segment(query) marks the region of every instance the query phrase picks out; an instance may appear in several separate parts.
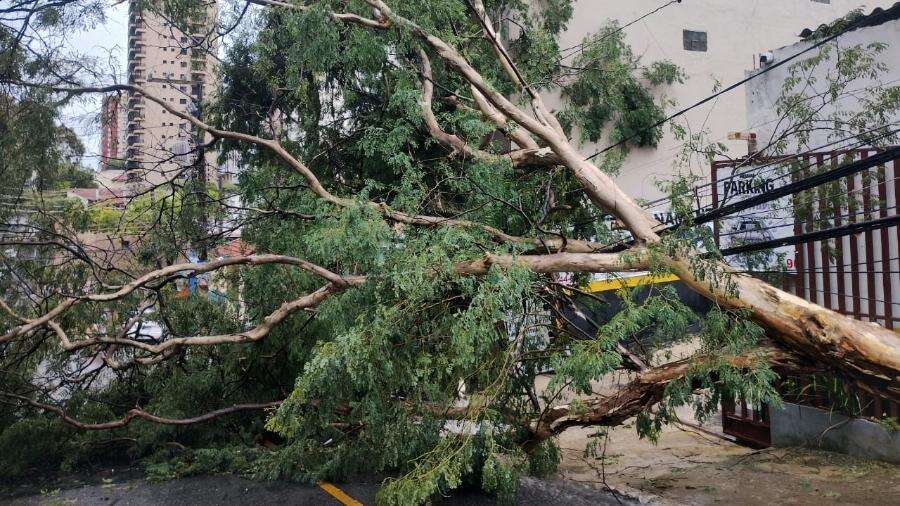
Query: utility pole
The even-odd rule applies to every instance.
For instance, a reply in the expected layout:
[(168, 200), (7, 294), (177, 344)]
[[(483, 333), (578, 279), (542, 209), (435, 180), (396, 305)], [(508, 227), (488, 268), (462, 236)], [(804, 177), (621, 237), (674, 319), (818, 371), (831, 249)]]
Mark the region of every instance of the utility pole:
[[(192, 181), (190, 193), (196, 195), (197, 203), (197, 234), (194, 239), (192, 246), (201, 262), (207, 261), (208, 251), (207, 243), (209, 232), (208, 203), (207, 187), (208, 181), (205, 156), (205, 136), (203, 131), (193, 126), (193, 134), (196, 156), (191, 176)], [(190, 109), (190, 113), (198, 119), (202, 119), (202, 105), (199, 100), (202, 95), (202, 85), (200, 85), (199, 92), (195, 94), (195, 100)]]

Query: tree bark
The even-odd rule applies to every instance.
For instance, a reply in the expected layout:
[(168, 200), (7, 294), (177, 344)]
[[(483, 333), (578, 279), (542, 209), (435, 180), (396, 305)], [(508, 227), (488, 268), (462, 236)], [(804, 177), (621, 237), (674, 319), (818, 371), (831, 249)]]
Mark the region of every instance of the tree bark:
[(795, 355), (773, 348), (763, 350), (730, 357), (692, 357), (649, 369), (636, 375), (632, 381), (609, 396), (595, 396), (584, 400), (582, 406), (575, 410), (569, 405), (562, 405), (549, 408), (536, 420), (531, 424), (531, 431), (537, 442), (553, 437), (572, 427), (585, 426), (616, 426), (650, 408), (662, 400), (666, 387), (673, 382), (681, 379), (702, 360), (727, 360), (733, 367), (744, 368), (751, 368), (761, 360), (767, 361), (779, 371), (806, 369)]
[[(728, 309), (748, 309), (756, 322), (769, 329), (772, 337), (790, 349), (807, 354), (843, 372), (865, 389), (900, 401), (900, 337), (891, 331), (872, 323), (862, 322), (811, 303), (744, 274), (735, 273), (725, 262), (715, 262), (714, 269), (731, 278), (737, 286), (737, 295), (730, 294), (721, 279), (705, 280), (691, 267), (691, 260), (701, 253), (692, 249), (663, 257), (662, 261), (693, 289)], [(654, 245), (662, 241), (656, 231), (660, 224), (617, 186), (610, 177), (579, 152), (547, 116), (541, 97), (528, 89), (541, 119), (532, 117), (490, 86), (479, 73), (454, 48), (409, 20), (394, 14), (382, 0), (366, 0), (371, 5), (379, 9), (385, 17), (415, 33), (503, 114), (546, 143), (578, 180), (593, 203), (618, 218), (630, 231), (639, 244)], [(505, 63), (512, 64), (502, 49), (498, 48)]]

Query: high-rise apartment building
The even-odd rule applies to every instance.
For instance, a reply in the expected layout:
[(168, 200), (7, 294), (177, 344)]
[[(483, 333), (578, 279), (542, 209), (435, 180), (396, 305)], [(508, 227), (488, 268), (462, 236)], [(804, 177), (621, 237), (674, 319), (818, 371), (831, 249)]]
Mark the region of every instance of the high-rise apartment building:
[[(171, 108), (190, 115), (200, 115), (202, 106), (216, 90), (218, 81), (216, 59), (217, 44), (209, 36), (217, 14), (216, 0), (201, 0), (199, 9), (187, 19), (169, 19), (164, 14), (144, 8), (134, 2), (130, 4), (128, 34), (128, 81), (163, 101)], [(192, 127), (188, 121), (173, 114), (161, 105), (138, 93), (127, 96), (126, 141), (124, 174), (129, 182), (145, 185), (154, 185), (170, 180), (187, 178), (198, 171), (201, 163), (206, 167), (207, 181), (216, 183), (216, 154), (203, 147), (210, 139)]]
[(119, 95), (108, 95), (103, 98), (100, 119), (101, 126), (100, 157), (101, 170), (120, 168), (124, 165), (125, 141), (124, 133), (126, 118), (123, 98)]

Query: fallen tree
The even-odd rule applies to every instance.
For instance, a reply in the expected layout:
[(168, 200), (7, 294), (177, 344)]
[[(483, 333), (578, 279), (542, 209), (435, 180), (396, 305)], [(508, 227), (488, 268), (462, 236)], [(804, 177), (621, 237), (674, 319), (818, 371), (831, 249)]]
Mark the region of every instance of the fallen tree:
[[(476, 474), (487, 489), (507, 492), (518, 474), (549, 470), (556, 458), (552, 437), (573, 426), (613, 426), (638, 416), (640, 431), (653, 437), (679, 404), (694, 404), (701, 413), (714, 410), (720, 396), (741, 396), (752, 402), (777, 402), (774, 371), (828, 370), (877, 395), (900, 400), (900, 339), (894, 332), (822, 308), (729, 267), (690, 219), (670, 232), (616, 185), (612, 175), (630, 146), (654, 145), (664, 110), (633, 70), (638, 64), (614, 24), (583, 44), (583, 73), (564, 76), (555, 39), (570, 15), (568, 0), (554, 0), (537, 12), (516, 1), (434, 0), (421, 5), (397, 5), (379, 0), (310, 3), (251, 0), (229, 28), (239, 27), (251, 3), (257, 7), (254, 29), (237, 35), (224, 64), (224, 89), (199, 117), (157, 95), (152, 83), (87, 84), (82, 68), (65, 75), (29, 55), (28, 44), (4, 46), (6, 59), (43, 72), (6, 72), (2, 81), (20, 101), (34, 95), (54, 106), (85, 95), (117, 93), (157, 108), (189, 126), (210, 148), (238, 152), (246, 169), (237, 188), (241, 206), (189, 186), (183, 177), (145, 191), (153, 199), (138, 219), (144, 233), (128, 262), (86, 247), (74, 220), (44, 213), (4, 245), (21, 250), (48, 251), (49, 267), (39, 270), (12, 256), (3, 280), (11, 295), (3, 300), (2, 371), (10, 379), (2, 394), (7, 403), (38, 409), (75, 428), (133, 430), (132, 419), (182, 426), (226, 422), (227, 416), (277, 407), (264, 424), (282, 440), (269, 472), (317, 477), (364, 469), (401, 474), (381, 495), (387, 502), (421, 501)], [(665, 287), (639, 303), (623, 292), (626, 306), (591, 337), (570, 334), (560, 306), (591, 273), (621, 274), (632, 270), (674, 275), (716, 304), (708, 314), (696, 314)], [(243, 239), (259, 252), (200, 262), (177, 262), (194, 249), (212, 250), (226, 240), (206, 227), (212, 206), (239, 213)], [(173, 284), (214, 274), (233, 302), (177, 296)], [(609, 134), (610, 127), (620, 140), (595, 164), (573, 137)], [(696, 356), (667, 364), (659, 359), (667, 348), (694, 335), (699, 342)], [(643, 81), (673, 84), (681, 75), (673, 65), (662, 62), (648, 66)], [(595, 382), (623, 368), (631, 378), (607, 396), (594, 393)], [(684, 180), (671, 183), (673, 208), (691, 216)], [(848, 76), (878, 69), (873, 60), (858, 55), (841, 69)], [(199, 427), (191, 437), (214, 447), (235, 441)], [(448, 418), (471, 423), (474, 435), (445, 436)], [(500, 38), (498, 16), (517, 20), (519, 37)], [(550, 111), (543, 96), (556, 91), (568, 98), (560, 111)], [(191, 3), (171, 1), (156, 7), (174, 18)], [(545, 391), (535, 391), (535, 379), (550, 367), (556, 375)], [(659, 338), (647, 349), (634, 348), (648, 328)], [(790, 136), (817, 120), (802, 110)], [(99, 413), (91, 402), (99, 388), (110, 399)], [(877, 115), (847, 124), (870, 132)], [(0, 421), (12, 428), (24, 418), (17, 410)], [(164, 328), (158, 337), (141, 331), (150, 320)], [(38, 2), (24, 12), (61, 8)], [(21, 227), (22, 218), (10, 215), (6, 222)], [(68, 407), (54, 404), (66, 390)], [(575, 402), (561, 403), (559, 398), (581, 394)], [(898, 105), (885, 101), (881, 115)], [(19, 141), (8, 147), (28, 152)], [(106, 373), (103, 387), (92, 383)]]

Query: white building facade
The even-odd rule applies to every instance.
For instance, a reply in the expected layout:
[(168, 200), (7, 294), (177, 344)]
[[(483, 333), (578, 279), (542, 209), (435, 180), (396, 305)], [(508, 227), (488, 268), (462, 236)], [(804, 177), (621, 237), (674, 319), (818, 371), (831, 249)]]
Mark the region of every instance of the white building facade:
[[(645, 64), (660, 60), (669, 60), (682, 68), (687, 76), (685, 83), (661, 87), (660, 92), (677, 103), (668, 113), (694, 104), (712, 94), (717, 86), (724, 87), (744, 79), (748, 68), (758, 68), (758, 54), (797, 42), (802, 29), (834, 21), (856, 8), (888, 7), (894, 0), (683, 0), (669, 5), (624, 29), (625, 40)], [(664, 196), (657, 188), (656, 181), (669, 179), (678, 170), (688, 170), (701, 177), (701, 183), (709, 180), (710, 168), (707, 162), (695, 159), (691, 165), (680, 169), (676, 162), (684, 146), (682, 141), (677, 140), (667, 124), (662, 139), (656, 148), (633, 148), (616, 180), (625, 192), (637, 198), (651, 200)], [(708, 140), (725, 143), (733, 157), (746, 155), (747, 141), (728, 141), (729, 133), (758, 130), (757, 118), (749, 119), (744, 89), (738, 88), (702, 106), (695, 108), (678, 119), (690, 134), (708, 130)], [(609, 19), (617, 20), (621, 27), (668, 3), (660, 0), (580, 0), (575, 2), (574, 14), (561, 38), (560, 44), (563, 48), (578, 45), (586, 35), (597, 32)], [(582, 153), (590, 154), (610, 143), (601, 140), (598, 144), (583, 146)], [(548, 105), (559, 105), (554, 97), (548, 97)]]
[[(805, 208), (785, 198), (783, 225), (779, 225), (770, 210), (760, 222), (762, 228), (771, 230), (774, 237), (797, 237), (816, 231), (830, 231), (835, 234), (825, 239), (810, 240), (787, 248), (796, 276), (789, 286), (797, 295), (858, 319), (873, 321), (890, 328), (900, 329), (900, 230), (891, 219), (897, 216), (897, 204), (900, 193), (900, 158), (884, 155), (888, 159), (828, 183), (832, 186), (827, 198), (822, 193)], [(851, 164), (859, 164), (898, 144), (896, 133), (900, 131), (900, 115), (895, 111), (879, 118), (865, 102), (900, 84), (900, 2), (885, 10), (874, 10), (852, 24), (855, 28), (841, 35), (837, 45), (843, 49), (885, 45), (874, 61), (882, 66), (876, 77), (860, 75), (848, 80), (835, 101), (815, 98), (831, 92), (838, 59), (833, 45), (828, 58), (803, 71), (797, 87), (816, 104), (817, 116), (824, 119), (810, 134), (805, 144), (788, 143), (783, 150), (784, 154), (799, 154), (792, 165), (785, 164), (780, 173), (764, 164), (751, 164), (744, 168), (757, 181), (769, 179), (779, 186), (812, 174)], [(784, 121), (776, 106), (786, 81), (796, 79), (790, 64), (774, 67), (778, 62), (811, 48), (817, 41), (832, 34), (832, 30), (819, 30), (819, 37), (767, 51), (771, 63), (749, 73), (753, 78), (746, 87), (747, 125), (758, 133), (761, 148), (791, 129), (790, 121)], [(862, 127), (844, 126), (836, 128), (845, 118), (861, 113), (870, 119)], [(819, 49), (813, 48), (795, 61), (817, 57)], [(870, 223), (854, 231), (840, 231), (841, 227)], [(762, 151), (760, 156), (782, 154)], [(857, 130), (870, 133), (861, 139)], [(822, 191), (823, 185), (812, 191)]]

